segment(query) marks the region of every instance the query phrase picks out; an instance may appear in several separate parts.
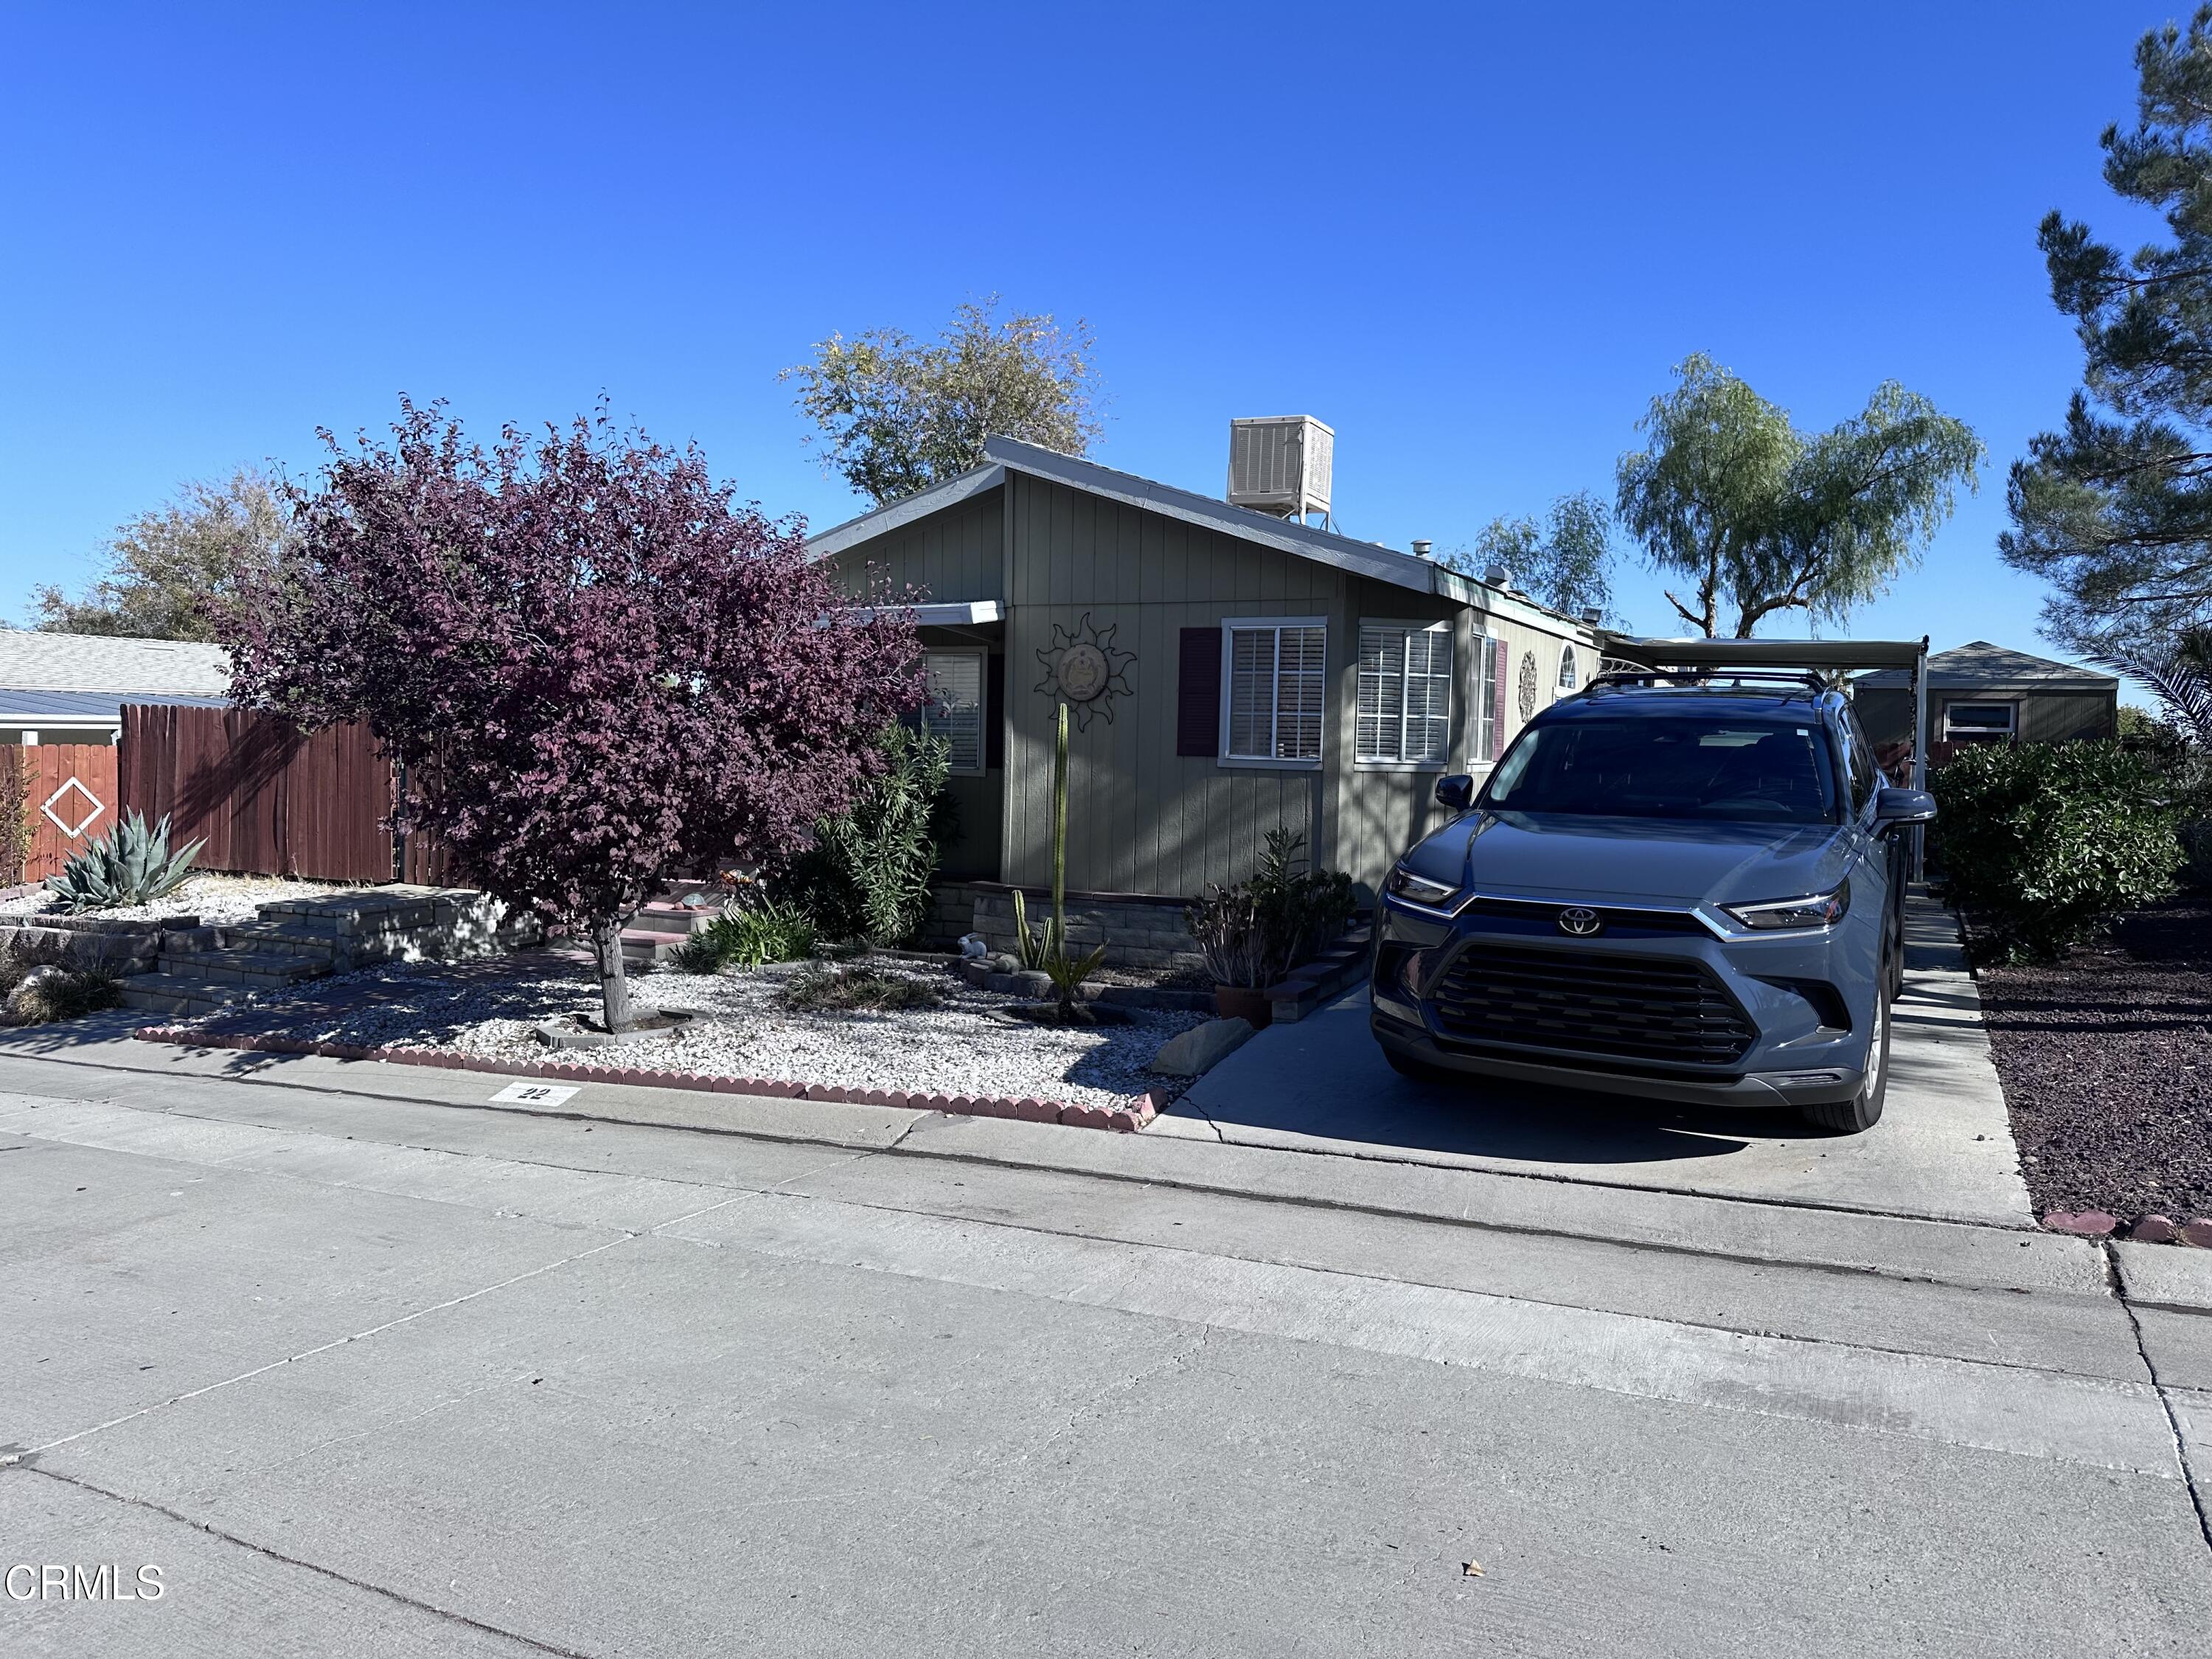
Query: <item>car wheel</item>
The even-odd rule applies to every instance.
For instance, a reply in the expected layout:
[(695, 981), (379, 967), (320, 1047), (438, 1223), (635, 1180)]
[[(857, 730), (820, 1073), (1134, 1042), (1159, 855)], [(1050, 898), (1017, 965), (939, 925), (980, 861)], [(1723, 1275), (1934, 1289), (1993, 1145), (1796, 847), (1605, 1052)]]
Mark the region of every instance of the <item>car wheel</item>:
[[(1869, 1045), (1868, 1063), (1858, 1093), (1843, 1102), (1804, 1104), (1801, 1114), (1815, 1127), (1844, 1133), (1859, 1133), (1872, 1127), (1881, 1118), (1889, 1073), (1891, 1019), (1887, 997), (1877, 995), (1873, 1006), (1874, 1034)], [(1890, 975), (1887, 962), (1881, 982), (1886, 986)]]
[(1452, 1074), (1443, 1069), (1385, 1047), (1382, 1051), (1387, 1062), (1394, 1071), (1409, 1079), (1432, 1083), (1445, 1083), (1452, 1080)]

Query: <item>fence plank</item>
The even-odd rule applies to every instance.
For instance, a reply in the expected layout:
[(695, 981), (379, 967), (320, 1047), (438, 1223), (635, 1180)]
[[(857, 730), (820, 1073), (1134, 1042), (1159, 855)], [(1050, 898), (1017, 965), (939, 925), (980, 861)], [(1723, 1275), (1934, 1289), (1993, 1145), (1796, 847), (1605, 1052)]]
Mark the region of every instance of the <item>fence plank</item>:
[(240, 709), (166, 705), (125, 705), (121, 746), (121, 803), (150, 818), (169, 815), (173, 842), (206, 837), (200, 868), (337, 880), (384, 881), (392, 877), (391, 768), (367, 727), (344, 724), (306, 736), (275, 717)]

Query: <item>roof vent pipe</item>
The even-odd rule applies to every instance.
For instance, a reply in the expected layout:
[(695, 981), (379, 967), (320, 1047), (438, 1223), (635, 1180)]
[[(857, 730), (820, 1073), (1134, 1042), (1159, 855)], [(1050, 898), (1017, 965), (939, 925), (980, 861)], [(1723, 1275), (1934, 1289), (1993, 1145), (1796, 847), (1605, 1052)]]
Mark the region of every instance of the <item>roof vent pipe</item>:
[(1412, 551), (1415, 556), (1425, 559), (1431, 556), (1432, 542), (1427, 539), (1415, 538), (1411, 543)]

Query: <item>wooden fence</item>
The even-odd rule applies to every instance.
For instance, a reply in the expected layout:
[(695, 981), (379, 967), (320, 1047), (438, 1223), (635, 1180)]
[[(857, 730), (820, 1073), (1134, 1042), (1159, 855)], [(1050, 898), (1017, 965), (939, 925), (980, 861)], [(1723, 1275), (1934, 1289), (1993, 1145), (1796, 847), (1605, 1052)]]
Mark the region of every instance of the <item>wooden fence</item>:
[[(165, 705), (125, 706), (118, 784), (121, 810), (137, 810), (151, 821), (167, 814), (173, 845), (206, 838), (197, 864), (205, 869), (337, 880), (385, 881), (393, 876), (393, 847), (386, 823), (392, 806), (392, 770), (374, 738), (362, 726), (339, 726), (307, 736), (271, 717), (233, 708)], [(410, 848), (409, 879), (422, 879), (443, 864), (429, 852)]]
[(0, 766), (17, 767), (23, 780), (23, 811), (27, 830), (21, 872), (0, 871), (0, 881), (36, 882), (59, 872), (68, 859), (105, 835), (118, 816), (118, 751), (111, 746), (87, 744), (38, 744), (27, 747), (0, 746)]

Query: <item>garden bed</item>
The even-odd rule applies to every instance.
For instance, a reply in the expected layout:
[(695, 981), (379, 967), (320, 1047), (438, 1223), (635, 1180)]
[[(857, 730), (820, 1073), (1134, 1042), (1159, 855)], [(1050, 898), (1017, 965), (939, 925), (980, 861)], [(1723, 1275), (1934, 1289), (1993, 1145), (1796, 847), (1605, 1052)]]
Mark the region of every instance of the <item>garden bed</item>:
[[(175, 890), (152, 903), (106, 908), (96, 914), (104, 920), (146, 921), (195, 915), (206, 926), (240, 925), (256, 921), (260, 904), (304, 899), (349, 890), (354, 884), (295, 880), (264, 876), (203, 872), (189, 876)], [(36, 915), (50, 908), (55, 896), (40, 887), (0, 901), (0, 917)]]
[(2002, 1079), (2027, 1182), (2038, 1214), (2102, 1211), (2126, 1223), (2154, 1213), (2178, 1220), (2212, 1215), (2212, 898), (2196, 894), (2151, 905), (2123, 919), (2108, 936), (2047, 965), (1988, 966), (1978, 974), (1993, 1057)]
[[(836, 1087), (945, 1096), (1028, 1097), (1109, 1109), (1149, 1090), (1165, 1100), (1186, 1085), (1146, 1072), (1162, 1042), (1202, 1021), (1198, 1013), (1129, 1010), (1127, 1024), (1067, 1029), (1012, 1018), (1012, 999), (970, 988), (950, 968), (888, 954), (837, 965), (912, 985), (911, 1006), (848, 1009), (818, 995), (808, 1007), (787, 1000), (795, 981), (822, 979), (824, 965), (803, 962), (700, 976), (669, 969), (632, 976), (632, 993), (640, 1008), (696, 1012), (676, 1034), (559, 1054), (562, 1060), (610, 1073), (648, 1067)], [(368, 1048), (428, 1051), (520, 1064), (548, 1060), (555, 1053), (534, 1030), (540, 1022), (597, 1006), (597, 981), (588, 966), (553, 952), (528, 951), (463, 969), (433, 963), (384, 966), (254, 998), (173, 1028), (233, 1036), (243, 1033)]]

